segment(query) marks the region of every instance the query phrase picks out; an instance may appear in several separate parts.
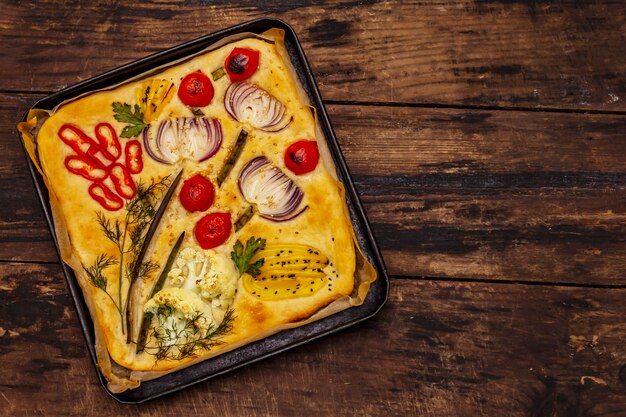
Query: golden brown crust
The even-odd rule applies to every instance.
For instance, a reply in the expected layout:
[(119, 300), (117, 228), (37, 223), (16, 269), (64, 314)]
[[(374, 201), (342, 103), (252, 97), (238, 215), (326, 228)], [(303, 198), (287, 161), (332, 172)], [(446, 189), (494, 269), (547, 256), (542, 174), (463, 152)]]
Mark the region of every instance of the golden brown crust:
[[(40, 170), (48, 188), (62, 259), (74, 269), (94, 322), (99, 365), (112, 391), (119, 392), (136, 387), (143, 380), (151, 379), (230, 350), (271, 334), (315, 320), (362, 302), (376, 274), (358, 248), (348, 213), (343, 188), (336, 178), (335, 167), (318, 124), (284, 50), (282, 31), (273, 29), (263, 35), (266, 40), (252, 37), (221, 42), (222, 46), (143, 78), (168, 80), (175, 84), (185, 75), (200, 68), (207, 74), (219, 67), (234, 47), (246, 47), (260, 51), (260, 68), (248, 81), (261, 87), (281, 102), (294, 119), (284, 131), (269, 133), (243, 125), (249, 132), (248, 141), (229, 178), (216, 193), (216, 200), (209, 212), (231, 211), (234, 220), (247, 206), (238, 189), (236, 179), (245, 162), (262, 154), (284, 172), (289, 172), (281, 158), (287, 146), (299, 138), (314, 139), (320, 144), (321, 160), (315, 171), (294, 179), (305, 195), (302, 204), (309, 207), (303, 214), (288, 222), (275, 223), (254, 215), (246, 226), (213, 251), (228, 258), (236, 240), (244, 242), (251, 237), (264, 237), (268, 243), (293, 244), (302, 243), (312, 246), (328, 257), (336, 273), (333, 284), (306, 297), (269, 301), (260, 300), (243, 288), (240, 279), (231, 309), (235, 312), (231, 331), (221, 338), (222, 344), (180, 359), (157, 358), (149, 352), (137, 353), (133, 343), (127, 344), (117, 300), (124, 300), (130, 286), (129, 281), (118, 277), (114, 267), (104, 272), (107, 279), (106, 292), (92, 284), (85, 272), (84, 265), (92, 265), (99, 255), (116, 257), (116, 246), (105, 238), (96, 221), (96, 213), (104, 210), (87, 193), (90, 182), (81, 176), (69, 174), (63, 162), (73, 151), (57, 137), (62, 124), (71, 123), (86, 132), (92, 132), (98, 123), (109, 122), (119, 134), (126, 125), (115, 120), (111, 108), (113, 102), (133, 103), (136, 89), (143, 84), (141, 78), (108, 90), (98, 91), (62, 105), (49, 114), (39, 110), (31, 112), (29, 121), (19, 125), (29, 154)], [(216, 93), (210, 105), (202, 110), (206, 115), (220, 120), (224, 135), (223, 145), (215, 156), (201, 163), (190, 160), (182, 160), (173, 165), (165, 165), (152, 160), (144, 153), (144, 170), (132, 178), (137, 182), (150, 183), (184, 169), (184, 179), (200, 172), (214, 183), (242, 127), (224, 110), (223, 99), (229, 81), (225, 78), (212, 83)], [(148, 250), (148, 259), (162, 266), (180, 233), (186, 231), (185, 245), (196, 245), (192, 231), (196, 223), (205, 213), (189, 213), (173, 197)], [(156, 122), (171, 117), (192, 117), (190, 110), (174, 96)], [(158, 275), (158, 269), (136, 284), (140, 298), (147, 301)], [(125, 210), (105, 213), (111, 222), (124, 222)]]

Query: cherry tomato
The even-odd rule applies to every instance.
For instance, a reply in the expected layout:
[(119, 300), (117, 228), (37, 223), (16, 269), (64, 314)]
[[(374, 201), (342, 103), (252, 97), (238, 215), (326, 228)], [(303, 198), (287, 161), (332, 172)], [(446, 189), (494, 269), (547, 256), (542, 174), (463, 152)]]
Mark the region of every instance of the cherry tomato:
[(205, 211), (213, 204), (215, 195), (213, 184), (207, 179), (201, 175), (198, 174), (185, 181), (181, 189), (179, 196), (182, 206), (187, 210), (192, 212), (197, 211)]
[(178, 90), (178, 96), (182, 103), (191, 107), (203, 107), (208, 105), (211, 101), (214, 95), (214, 90), (210, 80), (205, 74), (200, 71), (196, 71), (185, 76), (181, 82), (180, 88)]
[(285, 152), (284, 158), (284, 162), (288, 169), (297, 175), (302, 175), (313, 171), (317, 166), (319, 159), (319, 153), (316, 141), (300, 140), (290, 145)]
[(259, 52), (253, 50), (242, 48), (234, 48), (233, 50), (227, 58), (225, 62), (224, 67), (229, 76), (231, 82), (239, 82), (250, 78), (257, 70), (259, 63)]
[(204, 249), (210, 249), (218, 246), (224, 243), (230, 235), (232, 228), (232, 222), (230, 213), (210, 213), (198, 221), (194, 230), (195, 236), (200, 246)]

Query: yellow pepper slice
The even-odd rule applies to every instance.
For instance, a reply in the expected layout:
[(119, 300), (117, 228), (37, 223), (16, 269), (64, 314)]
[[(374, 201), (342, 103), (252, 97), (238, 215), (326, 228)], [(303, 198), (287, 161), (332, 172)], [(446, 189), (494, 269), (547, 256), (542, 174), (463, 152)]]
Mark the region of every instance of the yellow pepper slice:
[(242, 279), (244, 289), (252, 295), (267, 301), (288, 299), (309, 296), (315, 293), (327, 284), (328, 278), (324, 270), (330, 260), (318, 250), (308, 245), (296, 244), (269, 244), (262, 250), (256, 253), (250, 262), (256, 262), (263, 257), (264, 263), (260, 270), (260, 274), (255, 277), (245, 274)]
[(142, 87), (137, 88), (135, 91), (135, 95), (136, 101), (142, 109), (144, 122), (149, 123), (158, 118), (165, 107), (171, 100), (174, 96), (176, 92), (176, 88), (174, 84), (167, 80), (161, 79), (151, 79), (143, 82)]

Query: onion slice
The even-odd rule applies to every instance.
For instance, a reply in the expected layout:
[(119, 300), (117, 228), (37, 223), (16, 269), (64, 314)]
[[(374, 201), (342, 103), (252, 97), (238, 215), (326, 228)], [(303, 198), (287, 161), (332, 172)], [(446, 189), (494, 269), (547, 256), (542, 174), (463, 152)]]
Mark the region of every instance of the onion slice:
[(158, 162), (165, 164), (172, 164), (183, 158), (193, 159), (199, 162), (205, 161), (217, 153), (222, 144), (223, 134), (220, 122), (216, 119), (187, 117), (182, 117), (163, 120), (155, 129), (148, 125), (143, 131), (143, 141), (145, 149), (149, 156)]
[(238, 122), (247, 123), (256, 128), (268, 132), (277, 132), (286, 128), (291, 122), (293, 118), (288, 115), (285, 106), (274, 97), (261, 88), (246, 82), (232, 83), (225, 92), (224, 101), (225, 108), (229, 115)]
[(268, 220), (279, 222), (290, 220), (302, 214), (309, 206), (300, 207), (304, 194), (296, 184), (278, 168), (272, 165), (268, 158), (260, 156), (249, 161), (240, 172), (238, 183), (240, 192), (249, 203), (255, 204), (260, 216)]

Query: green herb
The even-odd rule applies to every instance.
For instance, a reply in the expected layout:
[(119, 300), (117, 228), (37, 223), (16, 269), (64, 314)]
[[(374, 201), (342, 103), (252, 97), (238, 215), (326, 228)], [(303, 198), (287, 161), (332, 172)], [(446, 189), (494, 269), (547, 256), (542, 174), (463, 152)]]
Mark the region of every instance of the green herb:
[(235, 144), (230, 153), (224, 165), (220, 171), (217, 177), (217, 182), (219, 187), (224, 182), (227, 177), (237, 161), (242, 151), (249, 133), (242, 129)]
[[(158, 265), (149, 261), (144, 261), (145, 255), (167, 206), (182, 176), (183, 170), (181, 169), (161, 201), (158, 210), (155, 210), (155, 206), (154, 202), (151, 198), (151, 192), (146, 189), (138, 190), (136, 195), (130, 203), (127, 209), (132, 219), (136, 219), (137, 225), (131, 233), (131, 242), (135, 248), (139, 247), (139, 251), (134, 251), (134, 256), (127, 270), (127, 277), (130, 282), (124, 310), (126, 311), (127, 343), (131, 342), (132, 309), (129, 308), (130, 296), (134, 284), (137, 280), (146, 276), (153, 271), (158, 269)], [(149, 223), (150, 226), (142, 239), (143, 231)]]
[(124, 138), (131, 138), (139, 135), (147, 125), (144, 121), (144, 116), (139, 105), (135, 103), (134, 111), (128, 103), (113, 102), (112, 105), (115, 120), (122, 123), (127, 123), (128, 125), (124, 127), (120, 136)]
[(119, 311), (119, 307), (107, 290), (107, 278), (103, 275), (104, 270), (111, 266), (116, 264), (117, 262), (113, 257), (103, 254), (102, 254), (97, 257), (95, 262), (92, 266), (88, 267), (81, 263), (83, 269), (87, 275), (89, 280), (92, 285), (104, 291)]
[(223, 77), (226, 73), (223, 67), (221, 67), (215, 70), (211, 73), (213, 81), (216, 81)]
[[(156, 204), (159, 196), (169, 183), (168, 176), (157, 182), (152, 181), (151, 185), (138, 184), (136, 195), (126, 203), (126, 214), (123, 221), (117, 219), (112, 221), (101, 212), (96, 212), (97, 222), (106, 238), (116, 245), (118, 253), (118, 257), (107, 256), (103, 254), (99, 255), (94, 265), (88, 268), (83, 267), (93, 285), (106, 291), (106, 279), (103, 274), (103, 270), (115, 264), (119, 265), (118, 270), (118, 296), (116, 301), (111, 298), (119, 311), (122, 325), (122, 330), (124, 334), (124, 315), (127, 304), (123, 304), (122, 284), (124, 278), (131, 280), (131, 271), (137, 270), (137, 276), (144, 277), (156, 269), (159, 265), (149, 262), (141, 262), (138, 267), (139, 258), (138, 253), (143, 243), (143, 233), (145, 229), (152, 221), (156, 214)], [(131, 255), (130, 261), (125, 261), (126, 255)]]
[[(154, 184), (144, 189), (138, 187), (136, 197), (126, 206), (131, 220), (138, 225), (133, 230), (130, 235), (132, 246), (141, 248), (135, 254), (135, 259), (133, 259), (133, 268), (129, 270), (131, 282), (133, 282), (139, 277), (144, 276), (138, 271), (141, 271), (144, 258), (148, 247), (154, 235), (162, 217), (182, 175), (182, 169), (172, 183), (162, 199), (157, 210), (155, 203), (152, 197), (158, 187), (160, 193), (168, 185), (164, 183)], [(143, 237), (143, 232), (149, 224), (148, 230)]]
[(83, 264), (83, 268), (87, 274), (92, 285), (105, 291), (107, 290), (107, 279), (103, 276), (103, 271), (110, 266), (116, 264), (116, 260), (112, 257), (102, 254), (96, 258), (95, 264), (90, 267), (85, 267)]
[(238, 231), (242, 228), (247, 224), (254, 215), (255, 214), (254, 210), (254, 206), (250, 205), (246, 209), (239, 217), (234, 224), (234, 227), (236, 233)]
[(150, 298), (154, 297), (154, 295), (162, 289), (166, 278), (167, 278), (177, 256), (185, 236), (185, 232), (182, 232), (172, 249), (167, 259), (166, 264), (157, 281), (151, 293)]
[(191, 109), (192, 112), (194, 116), (199, 117), (201, 117), (205, 115), (203, 111), (200, 109)]
[[(161, 290), (177, 256), (185, 236), (185, 232), (182, 232), (172, 249), (169, 255), (165, 265), (150, 294), (150, 298), (154, 297), (155, 294)], [(140, 353), (144, 348), (148, 333), (148, 327), (152, 320), (153, 314), (150, 312), (146, 312), (143, 316), (140, 328), (139, 336), (137, 342), (136, 352)]]
[(152, 337), (154, 341), (154, 345), (148, 345), (143, 348), (146, 352), (154, 355), (157, 360), (179, 360), (193, 355), (202, 350), (208, 350), (215, 346), (223, 343), (221, 338), (232, 331), (234, 316), (232, 308), (227, 310), (223, 319), (219, 325), (211, 325), (204, 332), (199, 324), (201, 320), (204, 320), (202, 313), (198, 313), (179, 326), (175, 320), (166, 325), (172, 312), (159, 309), (156, 315), (157, 325), (153, 328)]
[(250, 237), (246, 243), (245, 248), (238, 239), (235, 243), (231, 254), (231, 258), (237, 267), (240, 275), (247, 273), (255, 277), (260, 273), (260, 269), (264, 263), (264, 259), (260, 259), (251, 264), (250, 261), (256, 252), (265, 248), (266, 240), (261, 238), (255, 239), (254, 237)]

